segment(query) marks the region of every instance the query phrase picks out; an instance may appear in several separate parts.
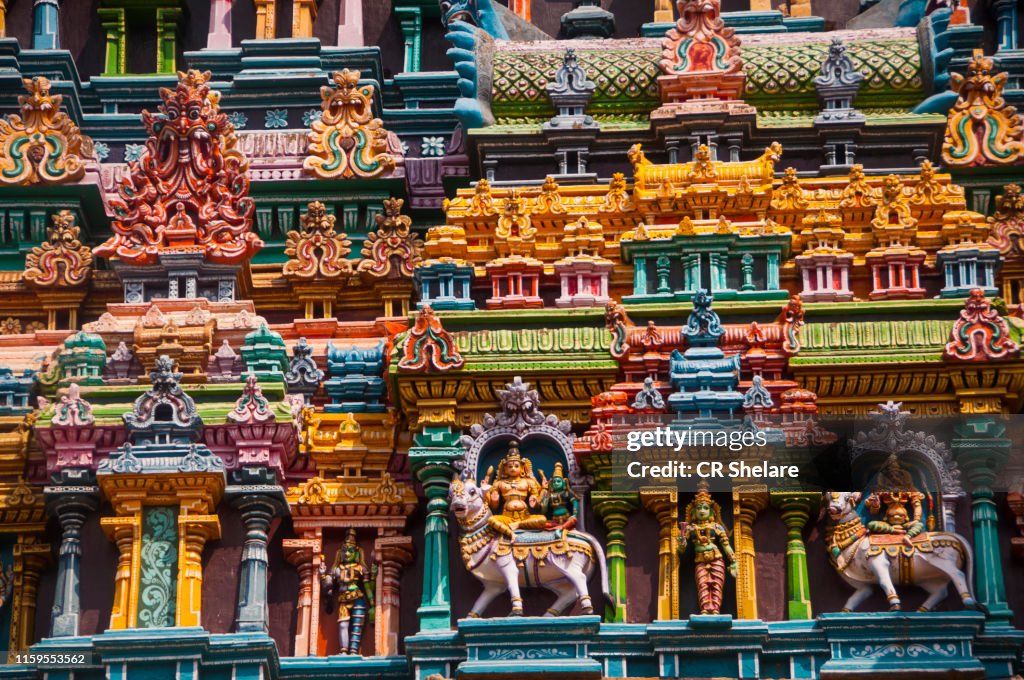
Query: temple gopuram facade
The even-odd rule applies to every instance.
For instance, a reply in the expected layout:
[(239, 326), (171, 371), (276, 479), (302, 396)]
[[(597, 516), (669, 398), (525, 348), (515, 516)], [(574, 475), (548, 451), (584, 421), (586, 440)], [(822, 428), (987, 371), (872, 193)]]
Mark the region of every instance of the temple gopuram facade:
[[(1015, 0), (439, 0), (0, 0), (0, 680), (433, 680), (687, 678), (1020, 678), (1024, 669), (1024, 335), (1024, 11)], [(623, 454), (648, 435), (696, 430), (712, 438), (687, 461), (740, 465), (729, 485), (623, 484)], [(818, 472), (785, 480), (749, 471), (765, 458)]]

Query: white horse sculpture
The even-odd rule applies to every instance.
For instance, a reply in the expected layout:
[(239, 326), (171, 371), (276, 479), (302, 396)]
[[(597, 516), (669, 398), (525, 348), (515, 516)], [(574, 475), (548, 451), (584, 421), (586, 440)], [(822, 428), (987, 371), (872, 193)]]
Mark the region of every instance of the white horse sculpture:
[(510, 616), (523, 616), (523, 608), (520, 587), (545, 587), (557, 595), (557, 599), (544, 616), (558, 616), (578, 600), (585, 614), (594, 613), (587, 583), (597, 567), (600, 571), (602, 592), (610, 599), (605, 555), (600, 543), (591, 535), (581, 531), (517, 532), (512, 543), (490, 527), (488, 521), (492, 514), (477, 483), (473, 479), (461, 480), (457, 478), (452, 481), (449, 495), (450, 505), (463, 534), (460, 540), (462, 556), (467, 569), (485, 586), (468, 615), (473, 618), (479, 617), (494, 598), (506, 591), (510, 592), (512, 607)]
[(965, 538), (955, 533), (929, 532), (918, 535), (908, 546), (904, 540), (884, 544), (878, 535), (870, 536), (855, 508), (861, 498), (860, 492), (826, 492), (823, 501), (832, 524), (825, 535), (832, 563), (844, 580), (856, 589), (844, 605), (843, 611), (852, 611), (870, 595), (873, 586), (880, 586), (888, 598), (891, 611), (899, 611), (901, 601), (893, 583), (918, 585), (929, 595), (918, 611), (929, 611), (946, 597), (948, 585), (951, 580), (965, 607), (983, 610), (983, 606), (975, 600), (971, 586), (973, 575), (973, 551)]

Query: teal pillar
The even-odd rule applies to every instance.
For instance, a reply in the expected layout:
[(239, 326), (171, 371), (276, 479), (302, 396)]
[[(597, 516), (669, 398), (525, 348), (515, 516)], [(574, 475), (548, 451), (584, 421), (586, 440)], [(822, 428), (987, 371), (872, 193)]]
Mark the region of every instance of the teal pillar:
[(778, 290), (780, 286), (780, 279), (779, 253), (769, 253), (767, 256), (766, 281), (766, 290)]
[(399, 19), (404, 41), (404, 72), (420, 72), (421, 54), (422, 12), (420, 7), (400, 6), (393, 8)]
[(971, 495), (975, 566), (975, 596), (988, 610), (989, 624), (1009, 625), (1013, 615), (1007, 604), (1001, 561), (997, 512), (992, 485), (1009, 457), (1011, 441), (1005, 437), (1006, 427), (997, 418), (989, 416), (968, 416), (962, 424), (956, 427), (956, 437), (953, 441), (954, 454), (959, 467), (966, 479)]
[(32, 48), (38, 50), (55, 50), (60, 49), (59, 30), (59, 7), (58, 0), (35, 0), (33, 12), (33, 33)]
[(448, 426), (426, 426), (423, 431), (414, 435), (414, 446), (409, 449), (409, 458), (411, 469), (422, 486), (427, 500), (427, 511), (424, 542), (422, 599), (417, 614), (421, 631), (448, 630), (451, 625), (451, 603), (449, 582), (448, 519), (449, 509), (448, 492), (454, 472), (453, 462), (464, 454), (459, 442), (460, 434)]
[(638, 296), (647, 294), (647, 283), (646, 258), (642, 257), (634, 257), (633, 261), (634, 271), (634, 295)]

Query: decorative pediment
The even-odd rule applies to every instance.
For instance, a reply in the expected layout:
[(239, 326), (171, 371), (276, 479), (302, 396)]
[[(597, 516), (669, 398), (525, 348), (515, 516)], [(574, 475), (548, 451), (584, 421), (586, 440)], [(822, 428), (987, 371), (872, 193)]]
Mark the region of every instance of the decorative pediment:
[(1021, 238), (1024, 233), (1024, 196), (1019, 185), (1015, 184), (1009, 184), (1004, 187), (1004, 194), (996, 196), (996, 211), (994, 215), (988, 218), (991, 228), (989, 243), (998, 248), (1002, 255), (1018, 254), (1022, 253)]
[(262, 393), (262, 389), (255, 375), (250, 374), (247, 378), (242, 393), (227, 416), (228, 421), (243, 424), (249, 424), (269, 422), (276, 418), (268, 400)]
[(41, 289), (58, 288), (72, 288), (81, 286), (87, 282), (90, 276), (93, 257), (91, 249), (80, 241), (80, 227), (75, 224), (75, 216), (70, 210), (62, 210), (51, 218), (52, 224), (48, 229), (47, 240), (39, 246), (34, 247), (26, 256), (26, 264), (23, 278), (30, 286)]
[(23, 81), (28, 94), (19, 96), (20, 113), (0, 120), (0, 185), (52, 185), (76, 181), (84, 177), (86, 161), (95, 157), (93, 141), (87, 136), (81, 134), (79, 128), (61, 108), (63, 96), (50, 93), (50, 82), (46, 77), (38, 76)]
[(441, 322), (431, 307), (425, 306), (419, 310), (414, 326), (408, 332), (404, 340), (400, 345), (400, 358), (397, 365), (398, 370), (404, 372), (443, 372), (464, 367), (464, 359), (459, 353), (453, 337), (442, 327)]
[(359, 271), (373, 278), (398, 277), (412, 278), (416, 262), (420, 260), (423, 243), (412, 230), (412, 221), (409, 216), (401, 214), (404, 199), (391, 198), (384, 201), (385, 214), (376, 216), (377, 230), (369, 234), (362, 250), (363, 259), (359, 264)]
[(288, 231), (284, 254), (290, 259), (284, 264), (283, 273), (285, 277), (299, 279), (335, 279), (352, 272), (352, 262), (348, 259), (351, 243), (346, 234), (335, 232), (336, 215), (327, 214), (324, 204), (318, 201), (308, 203), (307, 211), (302, 217), (302, 231)]
[(512, 382), (505, 385), (505, 389), (496, 390), (500, 408), (496, 414), (485, 414), (483, 422), (471, 425), (469, 435), (462, 436), (461, 443), (466, 450), (464, 469), (469, 475), (477, 475), (480, 456), (491, 441), (520, 440), (532, 436), (545, 438), (554, 442), (565, 454), (569, 479), (578, 479), (579, 471), (572, 452), (574, 437), (571, 424), (568, 420), (560, 420), (554, 414), (546, 414), (540, 409), (540, 394), (519, 376), (515, 376)]
[(1010, 338), (1010, 330), (1007, 322), (992, 305), (981, 289), (973, 289), (965, 302), (964, 307), (950, 332), (950, 339), (945, 348), (944, 354), (947, 361), (983, 361), (1007, 359), (1019, 356), (1021, 347)]
[(51, 421), (51, 425), (58, 426), (78, 427), (90, 425), (95, 422), (91, 404), (81, 397), (80, 389), (78, 383), (71, 383), (65, 394), (61, 396), (55, 407), (55, 411)]
[(380, 119), (373, 117), (374, 86), (369, 84), (359, 85), (360, 71), (344, 69), (332, 75), (335, 87), (321, 87), (322, 116), (311, 121), (308, 155), (303, 164), (304, 170), (318, 178), (333, 179), (372, 178), (390, 175), (402, 160), (401, 148), (384, 127)]
[(952, 89), (958, 91), (958, 98), (947, 118), (946, 133), (942, 149), (943, 160), (948, 166), (962, 167), (984, 165), (1003, 165), (1019, 163), (1024, 152), (1024, 122), (1015, 107), (1008, 104), (1002, 94), (1009, 76), (1006, 72), (994, 73), (994, 59), (982, 55), (979, 49), (968, 64), (967, 74), (951, 73), (950, 83)]
[(233, 125), (219, 107), (219, 96), (209, 88), (210, 72), (191, 71), (178, 73), (179, 82), (175, 90), (160, 88), (162, 103), (155, 114), (143, 110), (142, 120), (149, 136), (140, 159), (129, 163), (129, 171), (118, 186), (118, 197), (111, 200), (113, 236), (94, 251), (96, 255), (135, 265), (152, 264), (165, 251), (200, 254), (211, 263), (234, 264), (247, 260), (263, 246), (262, 241), (250, 230), (254, 204), (249, 196), (248, 161), (238, 148)]
[(662, 43), (662, 56), (660, 66), (665, 75), (658, 77), (663, 102), (681, 102), (694, 99), (711, 99), (734, 100), (741, 98), (745, 81), (740, 53), (740, 41), (734, 29), (726, 27), (721, 17), (719, 0), (677, 0), (678, 19), (674, 27), (668, 31)]

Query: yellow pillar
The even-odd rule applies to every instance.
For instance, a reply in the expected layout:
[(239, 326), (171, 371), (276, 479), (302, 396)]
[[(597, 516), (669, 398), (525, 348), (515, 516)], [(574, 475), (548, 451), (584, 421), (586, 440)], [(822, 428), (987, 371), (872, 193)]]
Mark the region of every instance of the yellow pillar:
[(115, 587), (109, 629), (123, 629), (136, 626), (138, 583), (136, 576), (139, 568), (141, 536), (141, 505), (133, 514), (121, 516), (101, 518), (101, 526), (108, 537), (118, 548), (119, 556), (115, 574)]
[(769, 498), (766, 487), (754, 489), (738, 489), (733, 491), (734, 535), (734, 548), (738, 564), (737, 585), (737, 619), (758, 619), (756, 583), (756, 554), (752, 526), (759, 513), (767, 507)]
[(671, 620), (679, 618), (679, 558), (677, 548), (677, 541), (679, 536), (678, 521), (678, 493), (674, 491), (665, 491), (647, 492), (641, 491), (641, 499), (645, 508), (656, 516), (659, 524), (659, 559), (657, 601), (657, 620)]
[(0, 37), (6, 37), (6, 22), (7, 4), (6, 0), (0, 0)]
[(313, 24), (317, 14), (317, 0), (294, 0), (293, 9), (293, 14), (292, 37), (313, 37)]
[(671, 0), (655, 0), (655, 4), (653, 20), (655, 22), (674, 22), (675, 18)]
[(256, 11), (256, 39), (274, 39), (276, 36), (276, 0), (253, 0)]
[(217, 515), (191, 515), (182, 513), (178, 518), (179, 534), (179, 566), (177, 588), (176, 626), (201, 626), (202, 583), (203, 579), (201, 558), (203, 549), (207, 540), (220, 538), (221, 528)]
[(38, 585), (42, 571), (52, 562), (52, 551), (50, 545), (40, 540), (40, 536), (33, 534), (19, 534), (17, 543), (13, 546), (13, 555), (14, 591), (11, 606), (10, 630), (7, 663), (14, 663), (13, 655), (20, 651), (27, 650), (36, 641), (35, 624), (37, 605)]

